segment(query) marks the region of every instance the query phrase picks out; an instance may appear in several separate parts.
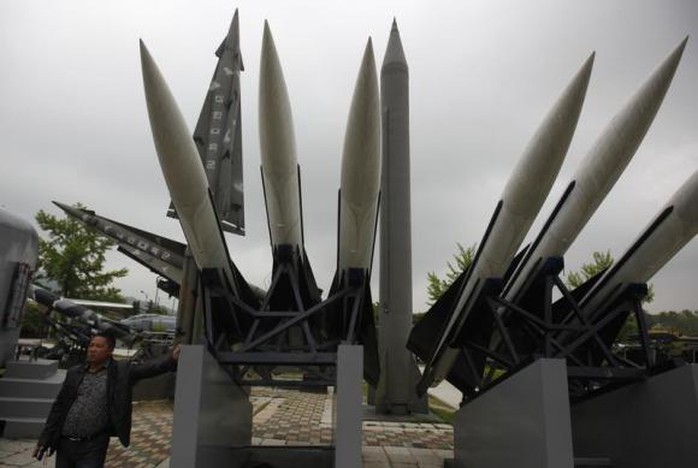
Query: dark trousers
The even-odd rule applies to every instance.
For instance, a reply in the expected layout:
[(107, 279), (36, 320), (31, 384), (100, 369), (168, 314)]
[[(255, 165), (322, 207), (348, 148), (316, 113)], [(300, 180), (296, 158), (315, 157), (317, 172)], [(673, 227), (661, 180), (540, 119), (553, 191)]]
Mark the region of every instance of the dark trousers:
[(55, 468), (103, 468), (110, 437), (106, 434), (102, 434), (92, 439), (84, 441), (72, 441), (68, 438), (62, 437), (58, 446), (56, 456)]

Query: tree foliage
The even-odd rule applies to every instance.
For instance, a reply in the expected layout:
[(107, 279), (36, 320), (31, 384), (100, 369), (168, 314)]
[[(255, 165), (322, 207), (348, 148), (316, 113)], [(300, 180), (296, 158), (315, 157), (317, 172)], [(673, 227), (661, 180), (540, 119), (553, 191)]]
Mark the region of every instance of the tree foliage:
[(427, 287), (428, 305), (434, 304), (460, 275), (469, 268), (473, 261), (476, 251), (477, 243), (465, 248), (459, 242), (457, 245), (458, 252), (453, 255), (454, 263), (447, 262), (448, 271), (445, 278), (441, 279), (434, 271), (427, 273), (428, 286)]
[(569, 287), (576, 288), (597, 274), (613, 266), (614, 260), (608, 249), (605, 253), (596, 251), (592, 253), (593, 263), (586, 263), (582, 265), (581, 270), (577, 272), (573, 271), (569, 272), (566, 276), (566, 281)]
[(692, 311), (685, 309), (679, 312), (673, 311), (666, 311), (655, 314), (648, 315), (647, 322), (650, 328), (666, 330), (677, 335), (694, 336), (698, 336), (698, 310)]
[[(589, 263), (584, 263), (579, 272), (571, 271), (566, 276), (566, 282), (568, 286), (573, 289), (576, 288), (594, 276), (610, 267), (614, 264), (614, 260), (609, 250), (605, 252), (594, 251), (592, 255), (593, 262)], [(651, 303), (654, 298), (654, 294), (653, 285), (649, 284), (647, 294), (642, 303)]]
[[(88, 229), (80, 222), (70, 217), (60, 218), (40, 210), (35, 217), (38, 224), (48, 237), (39, 239), (39, 257), (38, 268), (42, 270), (46, 279), (55, 281), (59, 286), (59, 294), (65, 297), (119, 302), (123, 301), (120, 290), (112, 285), (113, 281), (127, 274), (127, 269), (105, 271), (105, 254), (115, 243)], [(79, 203), (75, 207), (82, 208)]]

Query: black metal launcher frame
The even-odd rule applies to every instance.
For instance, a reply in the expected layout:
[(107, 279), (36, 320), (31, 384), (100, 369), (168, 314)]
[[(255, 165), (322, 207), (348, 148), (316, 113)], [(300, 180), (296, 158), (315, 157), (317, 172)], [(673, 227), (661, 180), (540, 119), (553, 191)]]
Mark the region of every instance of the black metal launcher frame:
[[(304, 298), (302, 280), (299, 276), (297, 265), (290, 257), (276, 264), (271, 285), (261, 304), (253, 306), (234, 295), (215, 270), (204, 270), (201, 274), (206, 339), (211, 353), (219, 363), (238, 384), (245, 386), (308, 387), (335, 385), (337, 358), (336, 348), (341, 343), (354, 344), (359, 341), (362, 312), (372, 304), (365, 304), (368, 280), (363, 271), (352, 272), (348, 285), (332, 292), (325, 300), (309, 304)], [(292, 300), (283, 310), (274, 310), (271, 302), (278, 287), (290, 288)], [(277, 378), (290, 368), (301, 369), (304, 378)]]
[[(555, 257), (545, 260), (539, 274), (531, 280), (525, 294), (514, 303), (500, 297), (502, 280), (488, 279), (475, 307), (451, 346), (459, 348), (459, 358), (447, 378), (463, 392), (464, 402), (471, 400), (539, 358), (566, 359), (570, 399), (576, 401), (630, 382), (640, 380), (666, 366), (654, 361), (641, 302), (647, 293), (646, 284), (630, 284), (610, 303), (604, 304), (590, 315), (584, 315), (578, 301), (599, 277), (574, 290), (568, 289), (559, 275), (563, 267), (563, 259)], [(639, 360), (633, 361), (614, 352), (613, 345), (627, 319), (632, 315), (637, 325), (642, 352)], [(556, 290), (559, 296), (558, 300), (553, 300)]]

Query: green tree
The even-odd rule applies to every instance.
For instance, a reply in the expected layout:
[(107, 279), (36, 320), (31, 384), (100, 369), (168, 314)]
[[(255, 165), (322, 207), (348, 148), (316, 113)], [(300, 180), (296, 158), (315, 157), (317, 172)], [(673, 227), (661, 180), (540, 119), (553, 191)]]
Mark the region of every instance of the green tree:
[(458, 277), (463, 272), (467, 270), (473, 262), (476, 251), (477, 243), (465, 248), (461, 243), (456, 243), (458, 251), (453, 257), (455, 264), (447, 261), (448, 271), (444, 279), (441, 279), (434, 271), (427, 273), (428, 287), (427, 285), (428, 305), (433, 305)]
[(576, 288), (597, 274), (613, 265), (614, 260), (608, 249), (605, 253), (596, 251), (592, 253), (593, 263), (586, 263), (582, 265), (581, 270), (577, 272), (573, 271), (569, 272), (566, 276), (567, 285), (571, 288)]
[[(127, 269), (105, 271), (105, 254), (115, 243), (88, 229), (80, 222), (70, 217), (60, 218), (40, 210), (35, 217), (38, 224), (48, 237), (39, 239), (39, 257), (38, 268), (42, 270), (46, 278), (57, 282), (60, 288), (59, 293), (65, 297), (123, 302), (119, 289), (113, 286), (112, 282), (117, 278), (124, 277), (127, 273)], [(82, 208), (79, 203), (75, 207)]]
[[(592, 255), (593, 262), (589, 263), (584, 263), (579, 272), (571, 271), (566, 276), (566, 282), (568, 286), (573, 289), (576, 288), (597, 274), (613, 266), (614, 260), (609, 250), (605, 252), (594, 251)], [(642, 302), (645, 303), (651, 303), (654, 298), (654, 294), (653, 285), (649, 284), (647, 294)]]
[[(571, 271), (566, 276), (566, 282), (569, 288), (576, 288), (597, 274), (613, 266), (614, 260), (608, 249), (605, 253), (596, 251), (592, 253), (593, 262), (583, 264), (579, 272)], [(637, 320), (634, 314), (630, 314), (627, 318), (616, 340), (622, 342), (626, 341), (632, 336), (638, 334)], [(649, 284), (647, 294), (642, 301), (644, 303), (649, 303), (653, 301), (654, 297), (653, 285)], [(649, 315), (643, 312), (646, 318)]]
[(25, 338), (40, 338), (44, 336), (45, 323), (39, 305), (32, 301), (26, 301), (22, 318), (20, 337)]

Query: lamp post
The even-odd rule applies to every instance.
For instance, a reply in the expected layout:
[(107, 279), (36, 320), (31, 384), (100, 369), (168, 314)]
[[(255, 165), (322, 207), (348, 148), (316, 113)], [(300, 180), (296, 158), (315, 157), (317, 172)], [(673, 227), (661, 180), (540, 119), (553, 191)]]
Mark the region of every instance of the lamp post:
[(148, 295), (145, 291), (141, 290), (140, 289), (140, 293), (143, 294), (146, 300), (145, 303), (145, 308), (142, 308), (143, 311), (147, 312), (150, 304), (149, 296)]

